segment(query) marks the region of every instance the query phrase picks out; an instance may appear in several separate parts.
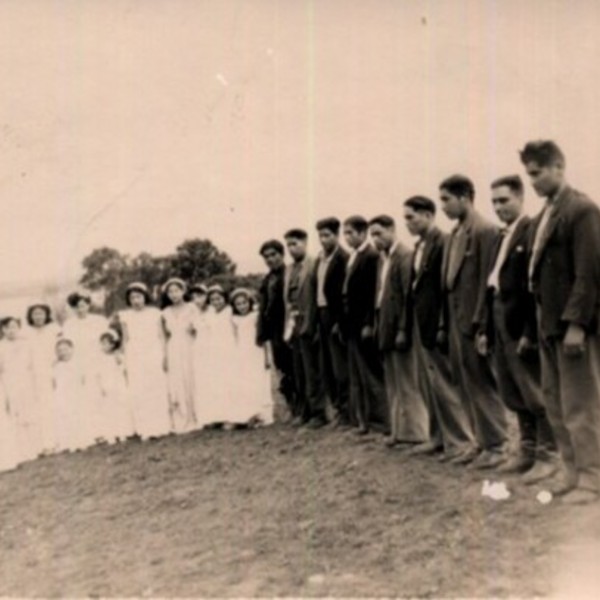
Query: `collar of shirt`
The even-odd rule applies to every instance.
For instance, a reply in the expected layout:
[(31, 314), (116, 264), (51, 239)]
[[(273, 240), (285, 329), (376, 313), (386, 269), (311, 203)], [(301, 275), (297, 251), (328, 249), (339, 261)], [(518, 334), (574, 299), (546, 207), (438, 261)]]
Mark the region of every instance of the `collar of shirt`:
[(395, 241), (390, 247), (387, 252), (383, 250), (382, 255), (383, 255), (385, 259), (390, 259), (389, 258), (396, 250), (398, 246), (399, 242)]
[(563, 183), (553, 195), (549, 196), (546, 197), (546, 204), (547, 206), (551, 206), (555, 205), (558, 200), (559, 199), (566, 188), (567, 187), (566, 183)]
[(326, 264), (329, 263), (339, 250), (339, 246), (336, 246), (336, 247), (332, 253), (328, 255), (327, 256), (323, 250), (319, 254), (320, 261)]
[(520, 221), (524, 218), (524, 214), (520, 214), (511, 224), (505, 226), (504, 230), (504, 234), (506, 238), (509, 238), (513, 233), (516, 229)]
[(356, 255), (363, 252), (366, 249), (370, 246), (370, 242), (368, 238), (357, 248), (352, 250), (352, 255)]

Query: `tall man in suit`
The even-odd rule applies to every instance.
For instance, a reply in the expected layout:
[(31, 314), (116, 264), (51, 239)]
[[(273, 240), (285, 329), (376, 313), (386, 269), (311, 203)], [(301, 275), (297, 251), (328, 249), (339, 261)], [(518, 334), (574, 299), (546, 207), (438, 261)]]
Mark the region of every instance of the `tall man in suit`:
[(284, 288), (286, 319), (284, 338), (291, 346), (293, 358), (296, 386), (297, 402), (294, 412), (294, 424), (299, 425), (305, 424), (311, 428), (318, 428), (326, 424), (324, 396), (322, 392), (319, 373), (318, 342), (316, 334), (316, 317), (314, 261), (307, 254), (307, 246), (308, 234), (302, 229), (292, 229), (284, 235), (289, 254), (294, 261), (286, 268)]
[(358, 434), (363, 435), (368, 433), (373, 423), (379, 421), (387, 429), (387, 412), (383, 380), (383, 368), (377, 350), (374, 338), (375, 312), (375, 301), (379, 256), (368, 240), (368, 222), (362, 216), (352, 216), (344, 221), (343, 231), (346, 242), (352, 250), (348, 261), (343, 288), (344, 316), (343, 333), (348, 343), (348, 357), (350, 376), (350, 416), (353, 424), (358, 425)]
[(340, 222), (335, 216), (317, 221), (316, 227), (322, 248), (316, 262), (316, 291), (317, 319), (320, 347), (320, 356), (321, 378), (330, 400), (336, 413), (334, 423), (338, 425), (349, 425), (349, 387), (347, 358), (347, 351), (341, 332), (343, 317), (343, 301), (342, 294), (348, 258), (348, 252), (339, 245)]
[(504, 452), (507, 435), (507, 426), (504, 407), (499, 397), (495, 379), (488, 356), (481, 356), (476, 350), (476, 338), (485, 331), (487, 320), (487, 285), (488, 269), (496, 243), (498, 229), (484, 219), (475, 211), (474, 204), (475, 190), (472, 182), (465, 176), (453, 175), (440, 184), (440, 199), (444, 211), (449, 218), (458, 222), (449, 239), (443, 256), (442, 281), (448, 308), (450, 355), (454, 371), (460, 375), (463, 401), (473, 429), (479, 448), (469, 450), (450, 461), (455, 464), (472, 464), (473, 468), (492, 468), (504, 461)]
[(295, 391), (292, 354), (289, 346), (284, 340), (285, 313), (284, 292), (285, 267), (284, 260), (284, 246), (279, 240), (268, 240), (260, 247), (260, 252), (269, 270), (261, 284), (259, 292), (259, 310), (257, 322), (257, 344), (262, 347), (266, 345), (272, 360), (272, 368), (275, 380), (274, 385), (275, 390), (284, 396), (287, 410), (280, 406), (279, 398), (275, 392), (276, 421), (287, 421), (295, 405)]
[(563, 501), (569, 504), (583, 504), (597, 500), (600, 493), (600, 209), (589, 198), (567, 185), (564, 174), (565, 158), (559, 147), (553, 141), (537, 141), (527, 143), (521, 154), (521, 160), (538, 195), (546, 200), (544, 207), (533, 223), (531, 257), (529, 264), (530, 286), (537, 302), (542, 371), (542, 389), (548, 417), (552, 426), (564, 467), (552, 490), (556, 494), (566, 494)]
[(409, 233), (418, 237), (412, 259), (412, 269), (410, 286), (413, 326), (413, 343), (418, 355), (421, 391), (430, 411), (430, 441), (412, 451), (418, 454), (432, 454), (443, 449), (440, 460), (449, 461), (472, 449), (474, 442), (472, 430), (461, 400), (461, 391), (458, 378), (451, 366), (446, 342), (447, 330), (439, 336), (442, 346), (438, 345), (438, 326), (447, 327), (448, 319), (441, 316), (447, 308), (442, 295), (442, 262), (444, 247), (448, 237), (435, 226), (436, 206), (432, 199), (422, 196), (414, 196), (404, 201), (404, 218)]
[(381, 215), (374, 218), (369, 222), (371, 238), (375, 246), (381, 253), (376, 296), (376, 338), (383, 360), (385, 386), (389, 413), (390, 433), (385, 442), (388, 447), (399, 445), (415, 446), (426, 441), (429, 435), (429, 416), (418, 385), (417, 361), (411, 339), (412, 322), (410, 317), (409, 294), (412, 256), (410, 250), (397, 239), (394, 219), (387, 215)]
[(553, 473), (556, 469), (554, 437), (545, 412), (541, 391), (535, 300), (528, 287), (528, 257), (527, 253), (530, 225), (530, 219), (523, 214), (524, 189), (522, 179), (517, 175), (501, 177), (491, 184), (492, 202), (497, 215), (504, 224), (488, 276), (489, 312), (489, 332), (480, 337), (480, 349), (484, 355), (493, 344), (492, 354), (495, 364), (500, 395), (507, 408), (517, 415), (520, 434), (520, 445), (518, 453), (497, 469), (500, 473), (522, 473), (529, 471), (524, 478), (524, 483), (534, 483)]

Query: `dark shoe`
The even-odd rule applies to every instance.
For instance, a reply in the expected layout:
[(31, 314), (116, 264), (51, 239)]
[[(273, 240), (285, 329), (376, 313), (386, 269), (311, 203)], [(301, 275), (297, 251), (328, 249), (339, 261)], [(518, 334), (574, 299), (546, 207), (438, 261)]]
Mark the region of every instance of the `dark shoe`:
[(537, 460), (532, 468), (523, 474), (521, 478), (521, 482), (526, 485), (533, 485), (551, 477), (557, 473), (558, 469), (558, 465), (555, 461)]
[(470, 468), (476, 470), (483, 470), (495, 468), (502, 464), (506, 461), (506, 456), (501, 452), (497, 451), (483, 450), (478, 457), (471, 462)]
[(449, 464), (458, 465), (466, 465), (472, 462), (479, 456), (480, 452), (477, 448), (471, 448), (459, 454), (455, 457), (449, 460)]
[(412, 456), (429, 456), (438, 453), (442, 450), (442, 447), (432, 442), (424, 442), (416, 445), (408, 451), (408, 454)]
[(384, 438), (383, 443), (385, 447), (389, 448), (393, 448), (398, 445), (398, 441), (395, 437), (391, 436), (388, 436)]
[(358, 436), (363, 436), (368, 434), (369, 432), (369, 428), (361, 425), (354, 431), (354, 434)]
[(585, 505), (597, 502), (600, 497), (597, 491), (579, 488), (575, 488), (565, 494), (562, 500), (563, 504), (572, 506), (581, 505)]
[(498, 466), (497, 471), (498, 473), (507, 474), (521, 474), (531, 469), (534, 465), (535, 461), (535, 457), (530, 455), (520, 453), (510, 458)]
[(322, 428), (327, 425), (327, 420), (323, 417), (314, 417), (308, 421), (305, 425), (307, 429), (313, 429), (313, 430)]
[(300, 417), (295, 417), (290, 421), (290, 425), (293, 427), (299, 427), (303, 425), (305, 421)]

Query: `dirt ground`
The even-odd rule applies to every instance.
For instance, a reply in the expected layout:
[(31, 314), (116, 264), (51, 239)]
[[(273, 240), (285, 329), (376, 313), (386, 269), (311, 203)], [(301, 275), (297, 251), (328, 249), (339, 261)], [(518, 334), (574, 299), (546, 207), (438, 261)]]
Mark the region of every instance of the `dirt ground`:
[(361, 443), (347, 433), (274, 427), (255, 431), (203, 432), (146, 443), (129, 443), (118, 448), (95, 448), (86, 452), (42, 459), (0, 476), (0, 596), (290, 596), (511, 597), (549, 596), (573, 585), (567, 565), (591, 546), (574, 547), (574, 539), (600, 540), (599, 509), (566, 509), (558, 501), (544, 507), (535, 500), (537, 490), (515, 487), (511, 499), (501, 503), (480, 497), (481, 477), (463, 468), (442, 465), (432, 458), (412, 458), (401, 452), (383, 449), (380, 438)]

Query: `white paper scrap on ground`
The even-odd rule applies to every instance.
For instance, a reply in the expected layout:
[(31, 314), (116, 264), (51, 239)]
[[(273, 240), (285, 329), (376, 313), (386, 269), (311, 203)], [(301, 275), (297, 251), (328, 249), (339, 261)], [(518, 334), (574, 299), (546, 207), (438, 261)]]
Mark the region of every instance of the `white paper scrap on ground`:
[(546, 490), (543, 490), (538, 493), (536, 497), (538, 502), (545, 505), (550, 503), (553, 499), (553, 497), (552, 493)]

